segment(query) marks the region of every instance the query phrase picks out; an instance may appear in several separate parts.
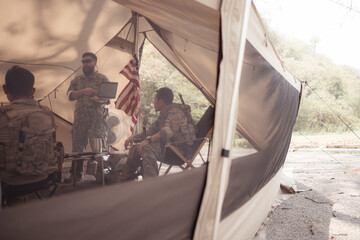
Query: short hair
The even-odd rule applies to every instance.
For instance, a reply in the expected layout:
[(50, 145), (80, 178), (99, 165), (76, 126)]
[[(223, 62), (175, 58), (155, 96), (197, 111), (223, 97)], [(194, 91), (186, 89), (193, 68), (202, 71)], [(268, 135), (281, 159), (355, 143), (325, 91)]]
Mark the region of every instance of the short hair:
[(8, 92), (12, 95), (17, 96), (26, 96), (30, 95), (33, 88), (35, 79), (33, 74), (28, 70), (19, 66), (15, 65), (7, 71), (5, 78), (5, 83), (7, 87)]
[(94, 53), (90, 52), (85, 52), (84, 54), (83, 52), (82, 58), (86, 57), (87, 56), (91, 57), (92, 58), (96, 61), (97, 61), (97, 57)]
[(174, 96), (172, 90), (170, 88), (164, 87), (162, 88), (161, 88), (157, 90), (156, 89), (157, 97), (158, 100), (162, 99), (165, 103), (166, 104), (168, 105), (172, 103), (173, 101)]

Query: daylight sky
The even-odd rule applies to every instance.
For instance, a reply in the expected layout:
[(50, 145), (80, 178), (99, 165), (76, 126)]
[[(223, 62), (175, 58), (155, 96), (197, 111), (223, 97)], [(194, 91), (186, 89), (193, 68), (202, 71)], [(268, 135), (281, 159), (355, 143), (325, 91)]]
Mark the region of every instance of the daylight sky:
[(337, 64), (342, 64), (351, 66), (360, 70), (360, 0), (253, 0), (262, 18), (266, 19), (272, 29), (290, 38), (296, 39), (308, 44), (310, 44), (310, 39), (316, 37), (319, 41), (316, 48), (317, 52), (320, 52), (332, 59)]

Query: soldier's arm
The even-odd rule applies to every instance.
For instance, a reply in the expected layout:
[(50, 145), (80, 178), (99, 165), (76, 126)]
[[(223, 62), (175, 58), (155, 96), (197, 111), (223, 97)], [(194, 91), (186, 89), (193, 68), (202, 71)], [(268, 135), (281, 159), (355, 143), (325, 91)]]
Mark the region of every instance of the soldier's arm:
[(142, 152), (142, 148), (147, 145), (151, 143), (156, 143), (160, 142), (161, 138), (161, 132), (162, 130), (157, 133), (151, 136), (146, 137), (146, 139), (140, 142), (137, 147), (138, 147), (138, 150), (141, 155)]
[(94, 96), (92, 99), (97, 102), (103, 104), (110, 104), (110, 100), (107, 98), (99, 98), (98, 96)]
[[(163, 129), (158, 130), (160, 129), (157, 127), (159, 124), (158, 119), (153, 123), (151, 124), (146, 133), (147, 133), (147, 135), (146, 139), (140, 142), (137, 147), (138, 147), (138, 151), (141, 153), (142, 148), (148, 144), (152, 143), (156, 143), (160, 142), (163, 137), (164, 137), (164, 133)], [(165, 138), (164, 140), (166, 141)]]
[(150, 143), (157, 143), (161, 141), (164, 142), (169, 142), (169, 141), (174, 134), (173, 131), (170, 126), (172, 125), (170, 120), (166, 119), (163, 128), (162, 128), (157, 132), (156, 133), (149, 131), (150, 134), (146, 137), (146, 139), (139, 143), (140, 147), (144, 146)]
[(180, 127), (186, 120), (184, 113), (178, 108), (173, 108), (169, 113), (166, 119), (163, 127), (161, 133), (162, 133), (162, 137), (166, 139), (166, 142), (169, 142), (171, 138), (179, 132)]
[(68, 93), (69, 94), (69, 98), (72, 102), (72, 100), (76, 100), (77, 99), (83, 95), (91, 96), (96, 95), (98, 91), (92, 88), (86, 88), (78, 90), (77, 91), (75, 90)]
[[(141, 149), (146, 145), (152, 143), (157, 143), (161, 141), (164, 142), (170, 142), (171, 138), (173, 137), (175, 132), (178, 131), (182, 121), (183, 121), (184, 117), (183, 113), (180, 111), (171, 111), (167, 117), (165, 121), (164, 126), (157, 132), (155, 134), (151, 133), (145, 140), (139, 143), (138, 148), (138, 149), (141, 154)], [(152, 126), (154, 127), (154, 123)]]
[(160, 130), (157, 128), (156, 127), (156, 122), (159, 120), (157, 120), (153, 123), (148, 127), (147, 126), (146, 133), (148, 135), (152, 135), (156, 133), (156, 132)]
[(67, 95), (69, 99), (70, 100), (72, 100), (70, 101), (74, 100), (71, 96), (73, 91), (77, 90), (77, 78), (76, 78), (72, 80), (69, 87), (67, 91)]
[(67, 95), (68, 95), (70, 101), (76, 100), (77, 99), (83, 95), (93, 96), (97, 94), (97, 90), (90, 88), (78, 89), (78, 83), (80, 78), (79, 77), (75, 77), (71, 82), (69, 87), (67, 91)]

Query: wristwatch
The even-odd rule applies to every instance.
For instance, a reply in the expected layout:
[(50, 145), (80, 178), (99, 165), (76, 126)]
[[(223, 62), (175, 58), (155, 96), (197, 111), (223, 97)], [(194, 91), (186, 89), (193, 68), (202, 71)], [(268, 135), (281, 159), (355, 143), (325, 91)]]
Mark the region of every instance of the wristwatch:
[(146, 140), (150, 143), (148, 144), (152, 143), (152, 141), (151, 136), (147, 136), (149, 137), (146, 137)]

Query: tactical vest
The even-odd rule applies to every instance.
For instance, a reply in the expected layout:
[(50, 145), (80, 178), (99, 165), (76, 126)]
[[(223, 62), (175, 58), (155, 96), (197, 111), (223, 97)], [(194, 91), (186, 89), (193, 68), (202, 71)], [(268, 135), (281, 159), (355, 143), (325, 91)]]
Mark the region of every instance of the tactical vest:
[(34, 175), (41, 175), (48, 174), (57, 170), (56, 137), (56, 128), (54, 119), (51, 113), (41, 107), (39, 108), (31, 108), (15, 110), (10, 107), (12, 106), (8, 106), (2, 109), (2, 114), (0, 118), (0, 145), (2, 168), (11, 172), (16, 172), (20, 174), (29, 176)]

